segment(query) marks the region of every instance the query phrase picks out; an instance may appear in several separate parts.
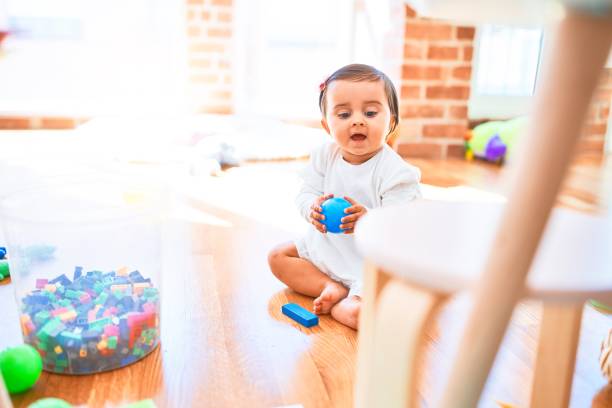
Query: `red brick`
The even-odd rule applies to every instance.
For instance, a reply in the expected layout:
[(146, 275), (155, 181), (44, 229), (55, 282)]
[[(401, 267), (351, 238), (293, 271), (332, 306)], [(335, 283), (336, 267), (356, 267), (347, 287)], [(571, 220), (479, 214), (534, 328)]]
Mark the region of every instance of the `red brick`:
[(463, 48), (463, 60), (466, 61), (471, 61), (473, 57), (473, 46), (467, 46)]
[(402, 71), (402, 79), (441, 79), (442, 73), (442, 69), (438, 66), (431, 66), (409, 65), (404, 65)]
[(452, 69), (452, 74), (453, 78), (458, 79), (466, 80), (470, 80), (472, 71), (471, 66), (463, 66), (459, 67), (456, 67)]
[(462, 142), (461, 144), (449, 144), (447, 147), (446, 158), (464, 158), (465, 156), (465, 146)]
[(468, 110), (467, 106), (450, 106), (449, 109), (449, 117), (453, 119), (467, 119)]
[(421, 87), (419, 86), (405, 85), (401, 87), (401, 98), (404, 98), (417, 99), (421, 97)]
[(214, 91), (211, 95), (211, 97), (217, 100), (231, 100), (232, 96), (232, 92), (230, 91)]
[(219, 12), (217, 16), (217, 20), (220, 22), (224, 22), (228, 23), (232, 21), (232, 13), (230, 12)]
[(432, 99), (451, 99), (466, 100), (469, 98), (470, 90), (469, 86), (428, 86), (426, 89), (426, 97)]
[(232, 108), (230, 105), (224, 104), (216, 104), (212, 105), (207, 105), (201, 106), (198, 110), (199, 113), (204, 113), (225, 114), (231, 114), (232, 112)]
[(428, 51), (427, 55), (428, 59), (442, 60), (456, 60), (458, 57), (458, 47), (446, 47), (434, 46), (430, 45)]
[(608, 89), (601, 89), (601, 88), (596, 90), (594, 97), (595, 100), (611, 100), (612, 98), (612, 90)]
[(605, 123), (603, 124), (589, 124), (585, 125), (583, 134), (587, 136), (603, 136), (606, 134), (607, 126)]
[(198, 26), (189, 26), (187, 29), (188, 36), (191, 37), (195, 37), (199, 36), (201, 32), (201, 28)]
[(459, 125), (455, 124), (451, 125), (447, 124), (425, 124), (423, 127), (423, 136), (428, 137), (463, 138), (467, 129), (467, 125)]
[(453, 26), (434, 23), (419, 23), (410, 21), (406, 26), (405, 34), (405, 38), (413, 39), (436, 40), (448, 40), (452, 39)]
[(226, 50), (226, 46), (224, 44), (214, 43), (193, 43), (190, 47), (190, 51), (193, 52), (203, 52), (207, 53), (214, 52), (222, 52)]
[(409, 59), (422, 59), (424, 56), (424, 52), (423, 47), (419, 44), (410, 43), (406, 43), (404, 46), (404, 58)]
[(461, 27), (457, 27), (457, 38), (460, 39), (472, 40), (474, 38), (475, 32), (475, 28), (473, 27), (463, 27), (459, 26)]
[(31, 127), (31, 123), (30, 118), (24, 117), (0, 117), (0, 129), (19, 129), (17, 130), (30, 129)]
[(227, 38), (231, 37), (231, 29), (227, 28), (210, 28), (207, 30), (209, 38), (210, 37), (217, 38)]
[(408, 18), (413, 18), (417, 16), (416, 11), (412, 8), (410, 6), (406, 5), (405, 8), (406, 14), (404, 15)]
[(578, 154), (583, 155), (587, 155), (602, 156), (604, 152), (605, 142), (605, 138), (588, 138), (586, 139), (582, 139), (578, 141), (577, 150)]
[(74, 118), (49, 117), (43, 117), (41, 120), (40, 127), (43, 129), (74, 129), (76, 126), (76, 122)]
[(444, 107), (437, 105), (418, 105), (408, 104), (405, 106), (403, 106), (400, 112), (400, 116), (403, 118), (438, 118), (443, 117), (444, 113)]
[(399, 155), (403, 157), (413, 157), (435, 159), (440, 159), (443, 157), (444, 145), (437, 143), (421, 142), (423, 143), (415, 142), (403, 142), (399, 141), (396, 146), (396, 150)]
[(195, 83), (213, 84), (219, 82), (219, 76), (215, 74), (195, 74), (190, 76), (190, 82)]
[(211, 67), (212, 63), (212, 61), (208, 59), (191, 59), (189, 62), (189, 66), (193, 68), (207, 68)]

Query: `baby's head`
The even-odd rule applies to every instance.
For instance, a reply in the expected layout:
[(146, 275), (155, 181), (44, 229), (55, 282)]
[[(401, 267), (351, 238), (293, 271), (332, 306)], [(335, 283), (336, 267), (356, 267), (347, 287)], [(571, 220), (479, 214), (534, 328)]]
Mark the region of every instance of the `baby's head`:
[(361, 64), (352, 64), (341, 68), (328, 77), (320, 86), (319, 104), (323, 117), (321, 122), (324, 128), (335, 140), (342, 151), (344, 159), (355, 164), (363, 163), (376, 154), (382, 147), (389, 135), (396, 130), (399, 121), (397, 93), (392, 83), (384, 73), (370, 66)]

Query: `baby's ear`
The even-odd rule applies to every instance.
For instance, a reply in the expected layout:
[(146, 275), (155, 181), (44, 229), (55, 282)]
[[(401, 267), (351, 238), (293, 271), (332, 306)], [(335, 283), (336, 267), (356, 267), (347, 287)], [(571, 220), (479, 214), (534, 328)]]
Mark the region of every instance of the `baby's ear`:
[(325, 118), (324, 118), (322, 119), (321, 120), (321, 124), (325, 131), (329, 134), (330, 134), (330, 132), (327, 122)]

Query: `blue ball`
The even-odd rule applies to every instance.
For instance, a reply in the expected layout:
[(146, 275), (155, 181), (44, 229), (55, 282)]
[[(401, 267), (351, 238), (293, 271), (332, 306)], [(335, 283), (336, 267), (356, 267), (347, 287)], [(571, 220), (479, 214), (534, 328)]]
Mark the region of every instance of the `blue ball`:
[(348, 215), (343, 211), (347, 208), (352, 206), (350, 202), (343, 198), (333, 197), (321, 203), (322, 213), (326, 218), (321, 222), (326, 226), (328, 232), (335, 233), (341, 233), (345, 230), (340, 229), (341, 219)]

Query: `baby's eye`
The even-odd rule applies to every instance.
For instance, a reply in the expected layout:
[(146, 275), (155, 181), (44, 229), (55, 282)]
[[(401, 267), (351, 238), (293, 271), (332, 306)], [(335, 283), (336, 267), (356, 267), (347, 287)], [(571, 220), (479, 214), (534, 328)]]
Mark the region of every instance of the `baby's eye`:
[(350, 117), (350, 113), (348, 112), (341, 112), (337, 114), (338, 117), (342, 119), (346, 119)]
[(376, 111), (366, 111), (365, 113), (366, 117), (372, 118), (376, 116), (378, 112)]

